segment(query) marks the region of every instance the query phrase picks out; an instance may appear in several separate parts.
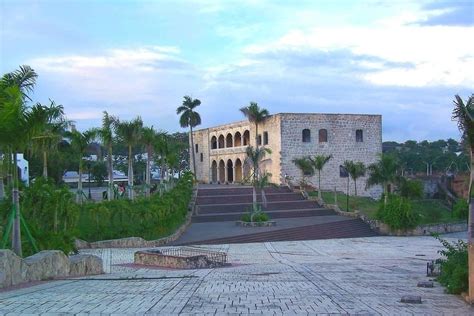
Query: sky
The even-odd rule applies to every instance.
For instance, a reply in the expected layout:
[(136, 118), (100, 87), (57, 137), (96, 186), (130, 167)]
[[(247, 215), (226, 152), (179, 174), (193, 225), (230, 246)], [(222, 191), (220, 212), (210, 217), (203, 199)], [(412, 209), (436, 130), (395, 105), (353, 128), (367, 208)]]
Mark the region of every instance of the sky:
[(33, 101), (46, 104), (52, 99), (65, 107), (66, 114), (81, 130), (100, 125), (103, 110), (126, 120), (140, 115), (146, 124), (168, 131), (181, 131), (176, 110), (186, 94), (203, 102), (199, 109), (203, 128), (245, 119), (238, 110), (253, 101), (273, 113), (290, 112), (382, 114), (383, 118), (383, 141), (434, 140), (460, 137), (456, 123), (451, 118), (454, 95), (459, 94), (465, 101), (474, 91), (474, 2), (469, 0), (436, 1), (382, 0), (300, 0), (296, 1), (270, 0), (177, 0), (173, 1), (73, 0), (0, 0), (0, 70), (2, 74), (15, 70), (20, 65), (30, 65), (39, 75)]

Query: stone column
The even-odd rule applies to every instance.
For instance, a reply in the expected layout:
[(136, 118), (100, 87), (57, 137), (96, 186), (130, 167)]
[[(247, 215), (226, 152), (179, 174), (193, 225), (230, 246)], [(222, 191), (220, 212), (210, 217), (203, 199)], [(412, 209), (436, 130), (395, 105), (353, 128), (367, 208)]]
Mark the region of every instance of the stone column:
[(235, 183), (236, 179), (236, 168), (234, 164), (232, 170), (233, 168), (233, 183)]
[(228, 170), (227, 163), (225, 163), (224, 173), (225, 175), (225, 181), (227, 184), (228, 180)]

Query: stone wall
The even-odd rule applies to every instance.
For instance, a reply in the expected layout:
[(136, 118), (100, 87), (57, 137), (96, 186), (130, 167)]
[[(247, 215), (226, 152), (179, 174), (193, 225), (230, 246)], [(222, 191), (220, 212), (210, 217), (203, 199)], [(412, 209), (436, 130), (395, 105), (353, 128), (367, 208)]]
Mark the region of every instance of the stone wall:
[(27, 282), (74, 277), (99, 274), (103, 273), (102, 259), (93, 255), (75, 255), (68, 257), (61, 251), (53, 250), (42, 251), (32, 256), (23, 259), (19, 257), (10, 250), (3, 248), (0, 252), (0, 288), (7, 287)]
[[(280, 114), (281, 118), (281, 173), (289, 175), (297, 182), (301, 179), (301, 172), (292, 161), (296, 157), (311, 156), (323, 154), (334, 156), (321, 171), (321, 186), (323, 190), (333, 191), (335, 186), (338, 191), (346, 192), (347, 188), (347, 178), (340, 178), (339, 167), (345, 160), (362, 161), (366, 166), (377, 161), (378, 155), (382, 153), (381, 115), (320, 114)], [(357, 194), (377, 198), (381, 195), (381, 187), (376, 187), (366, 190), (366, 176), (357, 180)], [(302, 142), (302, 129), (309, 129), (311, 134), (311, 142)], [(318, 134), (320, 129), (327, 129), (327, 142), (319, 142)], [(356, 132), (360, 128), (363, 132), (363, 142), (356, 142)], [(350, 194), (354, 194), (354, 184), (351, 180), (349, 189)], [(309, 179), (313, 184), (317, 185), (317, 174)]]

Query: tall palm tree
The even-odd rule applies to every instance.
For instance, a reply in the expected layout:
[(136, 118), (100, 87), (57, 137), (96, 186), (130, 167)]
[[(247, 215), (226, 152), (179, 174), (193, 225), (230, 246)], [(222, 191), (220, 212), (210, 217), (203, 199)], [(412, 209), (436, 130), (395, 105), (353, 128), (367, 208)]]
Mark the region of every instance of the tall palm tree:
[(64, 134), (71, 142), (71, 146), (78, 156), (79, 160), (79, 166), (78, 171), (79, 177), (77, 190), (76, 197), (77, 202), (82, 204), (84, 195), (82, 190), (83, 186), (82, 185), (83, 163), (83, 158), (87, 150), (97, 136), (97, 131), (93, 129), (82, 132), (75, 130), (73, 130)]
[(398, 177), (397, 174), (398, 166), (399, 168), (398, 162), (393, 155), (385, 154), (381, 154), (378, 162), (372, 164), (367, 167), (367, 171), (369, 172), (369, 176), (367, 180), (367, 188), (376, 185), (382, 185), (383, 189), (384, 197), (384, 204), (386, 205), (388, 196), (391, 192), (391, 188), (394, 182), (396, 182)]
[(458, 128), (462, 133), (463, 139), (470, 153), (470, 172), (468, 196), (467, 200), (469, 204), (468, 233), (469, 278), (469, 299), (472, 303), (474, 300), (474, 267), (472, 259), (474, 256), (474, 232), (472, 231), (474, 227), (474, 202), (472, 198), (472, 191), (474, 179), (474, 93), (469, 98), (465, 104), (459, 95), (455, 95), (453, 114), (452, 118), (458, 122)]
[(142, 133), (143, 123), (142, 118), (138, 117), (133, 120), (129, 121), (115, 121), (115, 130), (119, 140), (123, 142), (128, 148), (128, 179), (129, 197), (132, 201), (134, 197), (133, 190), (133, 183), (134, 179), (133, 170), (133, 155), (132, 148), (138, 144), (141, 139)]
[(12, 200), (15, 210), (12, 233), (12, 249), (18, 256), (22, 256), (20, 220), (19, 184), (17, 162), (17, 152), (25, 149), (31, 137), (31, 130), (29, 122), (28, 112), (25, 100), (30, 99), (28, 94), (32, 92), (36, 83), (37, 75), (35, 71), (28, 66), (20, 66), (20, 69), (2, 76), (0, 80), (0, 146), (5, 149), (6, 154), (8, 157), (8, 165), (13, 160), (12, 167), (13, 171), (12, 180)]
[(102, 127), (97, 130), (97, 134), (100, 139), (102, 144), (107, 150), (107, 160), (108, 182), (108, 186), (107, 197), (109, 201), (113, 199), (114, 195), (114, 187), (113, 164), (113, 150), (112, 152), (114, 138), (113, 131), (114, 124), (117, 120), (117, 118), (108, 114), (108, 112), (104, 111), (102, 121)]
[(253, 198), (253, 212), (256, 212), (258, 210), (257, 199), (257, 189), (259, 181), (260, 175), (260, 165), (266, 155), (267, 154), (271, 154), (271, 149), (263, 147), (258, 148), (254, 148), (251, 146), (246, 147), (246, 156), (245, 163), (251, 167), (252, 171), (252, 176)]
[(316, 155), (318, 156), (311, 157), (309, 158), (311, 162), (314, 169), (318, 171), (318, 199), (322, 200), (321, 191), (321, 171), (328, 162), (332, 157), (332, 155), (327, 155), (329, 156), (323, 155)]
[(164, 186), (164, 181), (167, 162), (167, 156), (169, 155), (170, 149), (169, 143), (170, 137), (166, 133), (162, 132), (157, 135), (154, 146), (154, 150), (156, 154), (160, 171), (160, 184)]
[(312, 162), (308, 156), (304, 156), (306, 157), (295, 158), (291, 161), (299, 168), (301, 172), (301, 176), (300, 187), (301, 191), (305, 191), (306, 190), (307, 182), (306, 178), (309, 176), (313, 176), (315, 171), (314, 170)]
[(151, 127), (142, 127), (142, 133), (141, 142), (144, 146), (147, 152), (146, 171), (145, 179), (146, 185), (146, 189), (145, 193), (147, 197), (150, 196), (151, 174), (151, 162), (153, 158), (153, 150), (157, 140), (157, 133), (152, 125)]
[(197, 126), (201, 124), (201, 118), (198, 112), (195, 111), (196, 107), (200, 105), (201, 101), (198, 99), (193, 99), (189, 96), (184, 96), (184, 101), (183, 99), (182, 105), (177, 108), (177, 115), (181, 114), (180, 119), (180, 123), (181, 127), (190, 127), (190, 134), (189, 134), (191, 145), (191, 152), (193, 163), (193, 172), (196, 177), (196, 167), (195, 154), (193, 134), (192, 129)]
[(263, 108), (260, 108), (256, 102), (250, 102), (250, 105), (246, 107), (242, 107), (240, 110), (249, 121), (249, 122), (253, 122), (255, 125), (255, 145), (258, 149), (259, 144), (258, 143), (258, 124), (264, 121), (269, 115), (269, 111)]
[(348, 160), (346, 160), (343, 165), (354, 182), (355, 194), (356, 197), (357, 195), (357, 179), (364, 176), (366, 172), (366, 168), (364, 164), (361, 162), (356, 162)]
[(62, 105), (56, 105), (55, 101), (50, 100), (50, 106), (41, 105), (39, 102), (31, 108), (30, 117), (31, 127), (33, 132), (32, 141), (32, 149), (35, 154), (42, 157), (43, 161), (43, 171), (42, 176), (46, 179), (48, 176), (48, 153), (56, 149), (59, 142), (62, 140), (63, 134), (69, 123), (64, 116), (64, 109)]

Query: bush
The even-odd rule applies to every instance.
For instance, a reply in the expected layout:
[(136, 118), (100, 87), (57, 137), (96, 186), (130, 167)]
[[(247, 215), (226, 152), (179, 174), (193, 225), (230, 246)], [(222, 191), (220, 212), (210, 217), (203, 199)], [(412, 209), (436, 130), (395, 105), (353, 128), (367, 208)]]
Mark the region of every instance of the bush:
[(419, 217), (413, 210), (411, 202), (407, 199), (396, 195), (389, 195), (386, 206), (383, 203), (383, 198), (380, 206), (378, 212), (377, 210), (376, 218), (382, 221), (388, 225), (393, 229), (408, 229), (416, 227), (419, 222)]
[(466, 200), (464, 199), (458, 199), (455, 204), (453, 208), (453, 216), (456, 218), (466, 220), (468, 219), (469, 210), (469, 206)]
[[(269, 220), (270, 219), (268, 215), (268, 214), (262, 212), (258, 212), (253, 215), (253, 222), (265, 222)], [(242, 214), (241, 221), (246, 222), (251, 222), (252, 216), (252, 214), (251, 213), (247, 213), (243, 215)]]
[(444, 258), (439, 260), (441, 267), (441, 273), (437, 280), (446, 287), (448, 293), (453, 294), (459, 294), (467, 291), (469, 282), (468, 278), (469, 274), (468, 269), (468, 254), (467, 243), (461, 240), (456, 241), (452, 244), (438, 237), (437, 238), (446, 249), (438, 251)]
[[(133, 201), (123, 200), (104, 201), (99, 203), (87, 203), (81, 206), (74, 202), (74, 194), (65, 186), (56, 186), (51, 182), (42, 178), (37, 179), (29, 188), (25, 188), (21, 195), (21, 211), (40, 250), (55, 249), (61, 250), (68, 254), (74, 251), (74, 236), (89, 241), (137, 236), (147, 239), (155, 239), (170, 234), (183, 223), (188, 211), (188, 207), (192, 194), (192, 178), (191, 173), (184, 174), (174, 188), (160, 197), (158, 193), (148, 198), (140, 198)], [(12, 207), (10, 200), (0, 203), (0, 225), (3, 231)], [(35, 252), (27, 238), (27, 234), (22, 230), (22, 243), (24, 247), (23, 252), (25, 256), (31, 255)]]
[(410, 199), (419, 199), (423, 197), (424, 187), (423, 189), (423, 184), (421, 181), (402, 178), (402, 180), (400, 183), (399, 190), (400, 196)]

